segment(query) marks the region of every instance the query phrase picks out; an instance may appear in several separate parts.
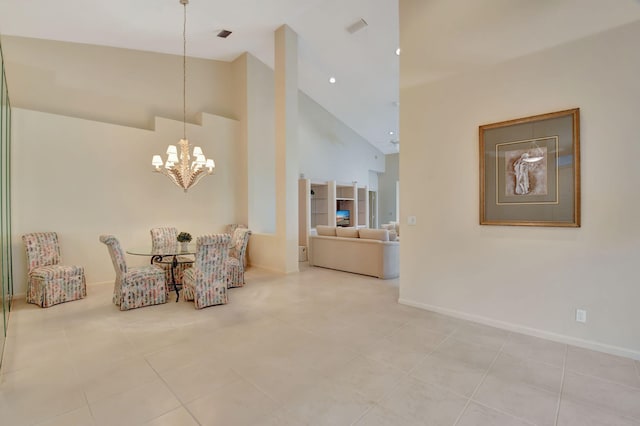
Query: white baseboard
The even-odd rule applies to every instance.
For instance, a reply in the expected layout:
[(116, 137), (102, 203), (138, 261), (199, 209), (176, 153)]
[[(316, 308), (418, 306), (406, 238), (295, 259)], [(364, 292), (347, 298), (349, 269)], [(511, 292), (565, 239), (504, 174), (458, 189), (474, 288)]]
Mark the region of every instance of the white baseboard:
[[(287, 275), (288, 273), (281, 270), (276, 269), (268, 265), (264, 265), (257, 263), (251, 263), (251, 268), (254, 269), (262, 270), (279, 275)], [(295, 271), (293, 272), (289, 272), (292, 273), (298, 272), (300, 271)]]
[(397, 303), (405, 305), (427, 310), (457, 318), (495, 327), (498, 328), (523, 334), (546, 339), (557, 342), (602, 352), (634, 359), (640, 361), (640, 352), (630, 349), (601, 343), (546, 331), (497, 320), (486, 317), (417, 302), (400, 298)]
[(14, 294), (12, 300), (22, 300), (26, 298), (26, 293), (16, 293), (18, 294)]

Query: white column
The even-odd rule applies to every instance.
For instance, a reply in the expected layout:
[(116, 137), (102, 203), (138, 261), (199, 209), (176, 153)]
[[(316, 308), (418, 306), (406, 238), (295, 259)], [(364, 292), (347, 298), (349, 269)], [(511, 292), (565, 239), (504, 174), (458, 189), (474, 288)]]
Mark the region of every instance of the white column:
[(276, 145), (276, 234), (278, 242), (278, 248), (279, 270), (286, 273), (298, 271), (298, 177), (299, 169), (298, 146), (298, 70), (297, 35), (289, 26), (283, 25), (275, 31), (275, 123)]

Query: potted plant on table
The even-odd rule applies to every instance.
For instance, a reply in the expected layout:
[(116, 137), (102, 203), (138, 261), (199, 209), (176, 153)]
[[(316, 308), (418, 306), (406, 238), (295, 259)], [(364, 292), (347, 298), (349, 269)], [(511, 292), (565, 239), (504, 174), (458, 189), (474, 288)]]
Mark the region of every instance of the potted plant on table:
[(180, 232), (177, 237), (177, 241), (180, 242), (182, 251), (187, 251), (189, 242), (191, 242), (192, 238), (191, 234), (187, 232)]

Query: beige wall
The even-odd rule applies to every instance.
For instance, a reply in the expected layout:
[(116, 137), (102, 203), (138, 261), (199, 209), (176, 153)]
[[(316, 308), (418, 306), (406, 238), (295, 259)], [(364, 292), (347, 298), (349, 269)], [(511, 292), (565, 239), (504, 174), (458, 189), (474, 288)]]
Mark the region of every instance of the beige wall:
[[(24, 250), (19, 236), (27, 232), (53, 230), (59, 232), (65, 261), (85, 265), (89, 282), (112, 280), (113, 272), (105, 247), (97, 241), (99, 233), (115, 233), (126, 247), (148, 245), (150, 227), (172, 225), (195, 234), (222, 231), (225, 224), (237, 221), (236, 216), (246, 198), (236, 174), (241, 158), (237, 122), (224, 118), (237, 116), (234, 94), (232, 64), (191, 58), (187, 61), (187, 120), (190, 124), (187, 133), (192, 144), (201, 145), (205, 153), (216, 161), (216, 173), (185, 194), (165, 177), (151, 173), (151, 154), (163, 154), (168, 144), (176, 144), (182, 133), (182, 57), (178, 56), (98, 46), (2, 36), (6, 57), (6, 68), (14, 107), (12, 167), (15, 279), (17, 294), (24, 293)], [(131, 256), (130, 262), (145, 262)], [(202, 111), (221, 115), (200, 115)]]
[(378, 203), (379, 201), (379, 223), (382, 224), (398, 220), (396, 203), (397, 183), (399, 180), (399, 154), (389, 154), (385, 156), (385, 172), (380, 175), (379, 180)]
[[(638, 194), (640, 148), (637, 123), (640, 106), (640, 57), (637, 53), (640, 23), (635, 23), (612, 31), (485, 69), (470, 72), (440, 82), (401, 89), (401, 117), (402, 149), (400, 153), (402, 230), (400, 302), (585, 346), (640, 358), (640, 290), (637, 267), (640, 256), (640, 198)], [(485, 226), (478, 225), (478, 125), (575, 107), (581, 107), (582, 179), (582, 227), (577, 229)], [(422, 18), (401, 8), (401, 27)], [(411, 43), (420, 41), (403, 40), (402, 62), (411, 60)], [(575, 322), (575, 308), (587, 309), (587, 324)], [(409, 214), (417, 216), (417, 226), (404, 225)]]
[[(182, 120), (182, 57), (179, 56), (100, 46), (8, 36), (2, 36), (7, 76), (11, 89), (11, 104), (16, 107), (148, 129), (152, 128), (156, 116)], [(187, 58), (187, 121), (193, 122), (197, 113), (203, 112), (237, 119), (234, 100), (234, 87), (230, 82), (233, 76), (231, 63), (193, 58)]]
[(248, 125), (248, 158), (249, 170), (248, 201), (249, 221), (253, 230), (260, 233), (276, 233), (276, 183), (275, 116), (275, 87), (273, 71), (252, 55), (247, 54), (247, 107), (249, 120)]
[[(158, 118), (154, 131), (145, 130), (46, 113), (13, 108), (12, 185), (13, 195), (12, 210), (15, 294), (24, 294), (26, 267), (24, 249), (20, 236), (28, 232), (55, 231), (59, 234), (64, 263), (84, 265), (88, 282), (112, 281), (115, 275), (106, 247), (97, 240), (100, 234), (109, 233), (118, 236), (124, 248), (150, 246), (150, 228), (157, 226), (174, 226), (195, 236), (213, 232), (222, 232), (226, 224), (233, 222), (236, 216), (237, 178), (235, 168), (238, 158), (236, 141), (238, 125), (236, 121), (212, 115), (202, 115), (202, 125), (189, 125), (187, 131), (190, 141), (201, 146), (205, 153), (216, 159), (215, 175), (206, 177), (186, 194), (166, 177), (152, 172), (151, 158), (154, 153), (164, 153), (168, 144), (175, 144), (182, 135), (182, 122)], [(127, 256), (132, 265), (148, 264), (149, 259)]]
[[(102, 188), (107, 175), (122, 190), (120, 202), (113, 201), (123, 211), (138, 212), (140, 203), (146, 203), (151, 195), (141, 189), (145, 182), (156, 182), (159, 195), (175, 189), (167, 179), (151, 174), (150, 154), (164, 152), (166, 145), (177, 142), (180, 132), (166, 135), (157, 128), (152, 133), (158, 116), (182, 121), (182, 60), (177, 56), (106, 47), (14, 37), (2, 37), (13, 106), (23, 110), (21, 126), (16, 126), (15, 146), (19, 146), (13, 165), (14, 172), (27, 174), (13, 182), (15, 192), (22, 193), (14, 202), (16, 216), (26, 211), (33, 212), (18, 220), (19, 225), (14, 230), (15, 252), (23, 254), (19, 234), (36, 230), (53, 230), (78, 234), (76, 242), (64, 248), (65, 255), (81, 254), (81, 244), (95, 245), (98, 229), (75, 226), (83, 221), (65, 222), (66, 208), (61, 205), (48, 214), (33, 209), (32, 201), (42, 197), (42, 188), (29, 180), (28, 175), (35, 167), (43, 176), (57, 169), (38, 149), (39, 144), (55, 144), (68, 154), (81, 145), (82, 157), (95, 158), (105, 169), (95, 176), (82, 180)], [(238, 119), (232, 139), (210, 133), (198, 142), (217, 163), (216, 182), (223, 178), (227, 187), (211, 190), (192, 228), (194, 232), (218, 232), (223, 223), (247, 223), (256, 230), (250, 248), (255, 264), (269, 268), (273, 266), (269, 247), (274, 247), (271, 235), (275, 230), (275, 142), (274, 75), (272, 70), (248, 53), (231, 63), (189, 58), (187, 65), (187, 122), (198, 123), (197, 111)], [(300, 133), (305, 139), (299, 146), (301, 162), (313, 163), (318, 174), (340, 180), (366, 180), (370, 169), (384, 170), (381, 152), (300, 92)], [(128, 215), (121, 216), (99, 232), (134, 233), (135, 239), (123, 242), (146, 242), (149, 227), (164, 224), (190, 228), (181, 215), (160, 209), (147, 212), (132, 225)], [(102, 196), (87, 189), (81, 198), (86, 204), (75, 205), (84, 216), (93, 217), (97, 214), (93, 209), (95, 198)], [(137, 140), (151, 138), (150, 134), (162, 141), (151, 151), (138, 151)], [(201, 201), (190, 193), (183, 203), (188, 211)], [(90, 280), (102, 280), (109, 268), (87, 273)], [(325, 128), (338, 136), (339, 150), (326, 135)], [(72, 172), (70, 168), (59, 184), (63, 192)], [(76, 158), (61, 158), (53, 151), (57, 164), (67, 164)], [(123, 187), (132, 183), (139, 189), (129, 191)], [(122, 163), (122, 157), (128, 158), (126, 167), (114, 166)], [(198, 221), (208, 216), (209, 227)], [(228, 157), (224, 150), (233, 150), (233, 158)], [(91, 233), (87, 239), (80, 235), (87, 230)], [(89, 175), (97, 173), (91, 169), (83, 172)], [(22, 271), (23, 264), (17, 263), (17, 270)], [(27, 153), (37, 156), (35, 163)], [(61, 235), (63, 245), (68, 237)], [(35, 111), (50, 113), (40, 116)]]

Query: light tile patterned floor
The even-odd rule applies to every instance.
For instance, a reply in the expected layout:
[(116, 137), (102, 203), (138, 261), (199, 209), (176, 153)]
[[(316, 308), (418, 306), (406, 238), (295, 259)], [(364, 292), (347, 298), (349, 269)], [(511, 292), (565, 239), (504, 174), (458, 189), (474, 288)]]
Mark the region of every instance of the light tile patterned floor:
[(90, 285), (87, 299), (44, 309), (18, 301), (11, 318), (0, 385), (0, 425), (236, 425), (512, 425), (640, 425), (640, 363), (630, 360), (479, 325), (397, 304), (399, 283), (311, 267), (298, 274), (280, 276), (256, 269), (248, 271), (246, 288), (231, 289), (230, 304), (196, 311), (191, 303), (181, 301), (124, 312), (111, 305), (111, 285)]

